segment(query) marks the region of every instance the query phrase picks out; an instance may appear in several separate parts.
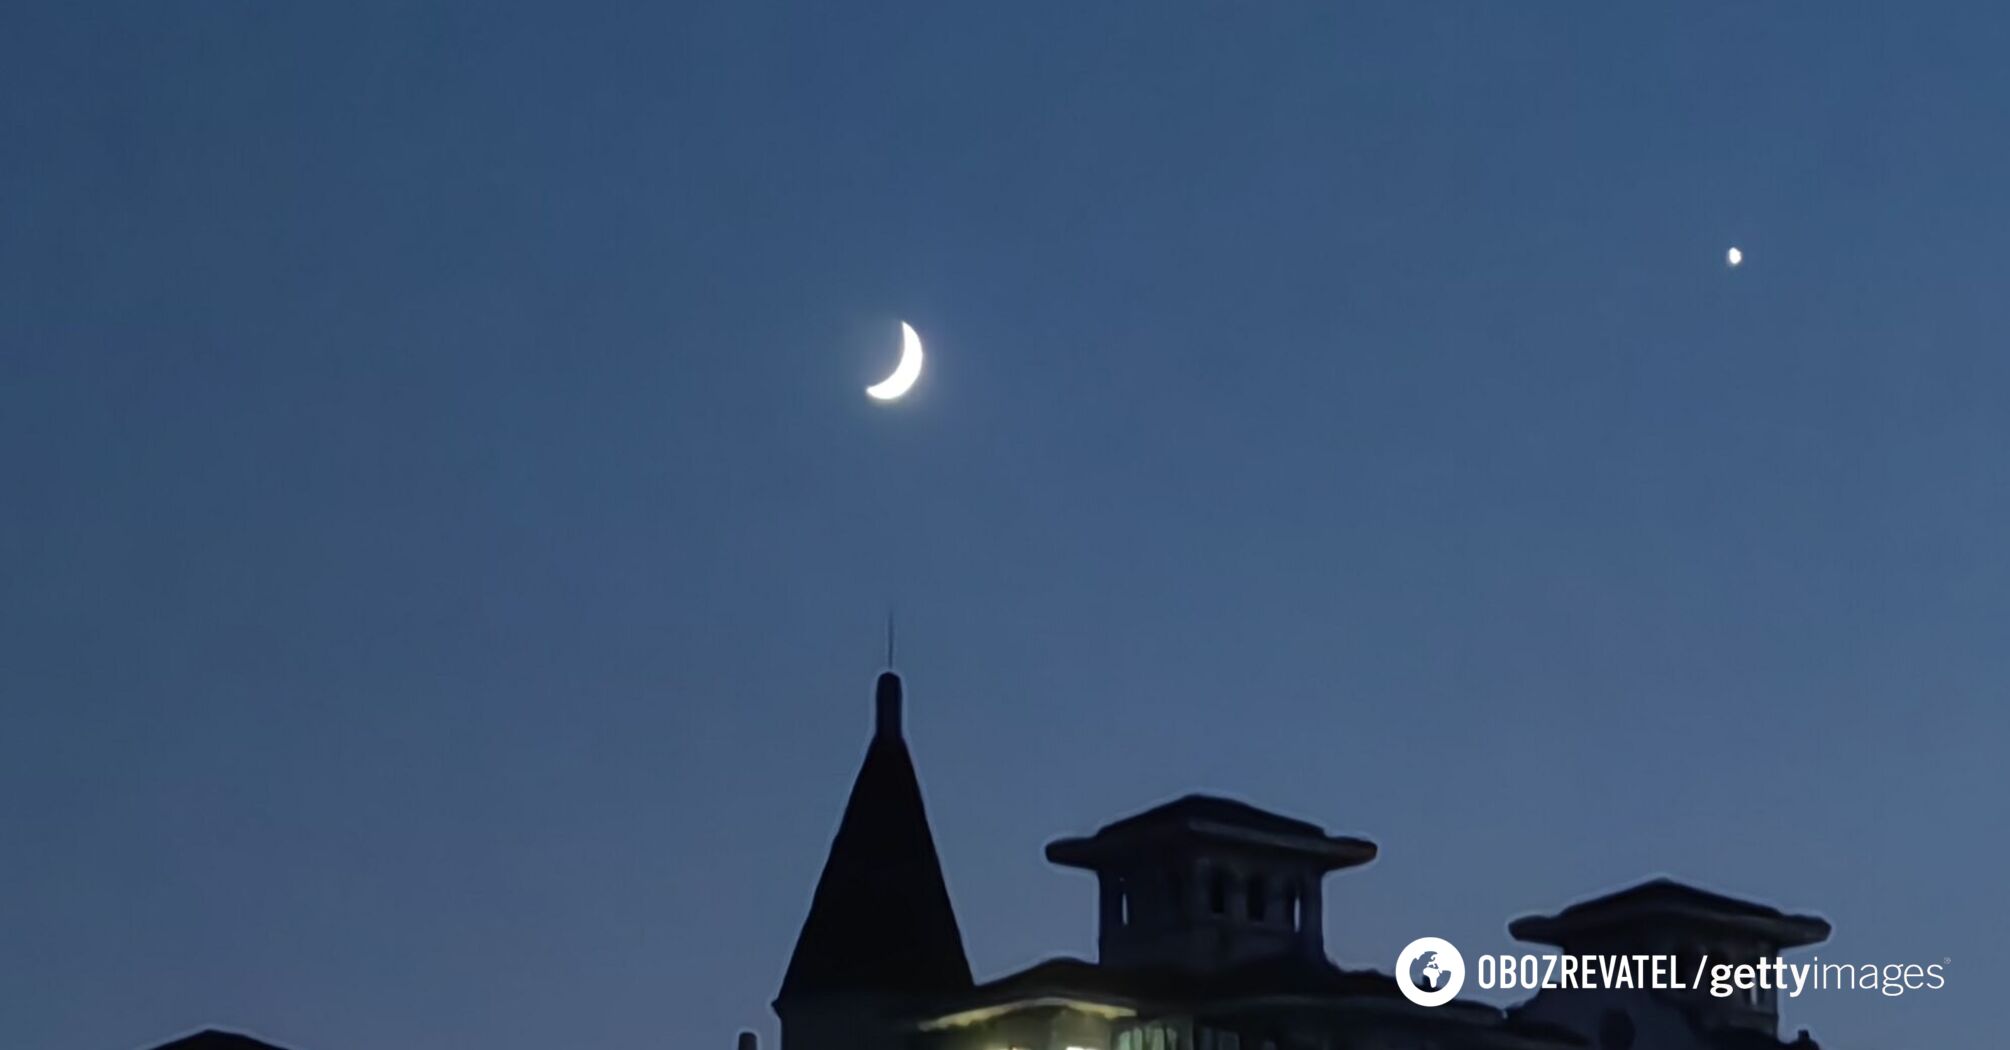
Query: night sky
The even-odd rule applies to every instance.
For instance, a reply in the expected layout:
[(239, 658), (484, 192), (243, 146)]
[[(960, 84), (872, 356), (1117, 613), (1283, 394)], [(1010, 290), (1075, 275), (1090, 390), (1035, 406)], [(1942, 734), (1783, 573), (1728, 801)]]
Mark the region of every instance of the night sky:
[[(1328, 947), (1343, 965), (1386, 968), (1413, 936), (1445, 935), (1472, 956), (1507, 948), (1506, 921), (1662, 872), (1834, 921), (1824, 961), (1951, 964), (1939, 993), (1810, 993), (1783, 1014), (1841, 1050), (1961, 1045), (2001, 1009), (2010, 750), (2010, 15), (1995, 5), (1671, 4), (436, 5), (201, 2), (7, 5), (0, 39), (0, 1043), (36, 1050), (127, 1050), (214, 1023), (305, 1050), (726, 1050), (737, 1027), (761, 1030), (863, 746), (888, 606), (897, 609), (911, 742), (977, 974), (1094, 950), (1091, 880), (1044, 863), (1042, 845), (1189, 790), (1219, 791), (1381, 843), (1381, 860), (1328, 881)], [(929, 369), (908, 400), (884, 407), (860, 392), (892, 367), (903, 319), (929, 342)]]

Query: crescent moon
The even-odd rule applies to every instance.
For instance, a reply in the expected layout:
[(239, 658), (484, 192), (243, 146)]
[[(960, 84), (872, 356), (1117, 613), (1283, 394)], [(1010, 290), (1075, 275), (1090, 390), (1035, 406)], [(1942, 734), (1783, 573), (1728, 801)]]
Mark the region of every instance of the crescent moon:
[(911, 326), (902, 321), (903, 342), (901, 357), (894, 371), (882, 381), (866, 388), (866, 393), (875, 400), (888, 401), (895, 400), (906, 394), (918, 379), (922, 370), (924, 355), (922, 343), (918, 335)]

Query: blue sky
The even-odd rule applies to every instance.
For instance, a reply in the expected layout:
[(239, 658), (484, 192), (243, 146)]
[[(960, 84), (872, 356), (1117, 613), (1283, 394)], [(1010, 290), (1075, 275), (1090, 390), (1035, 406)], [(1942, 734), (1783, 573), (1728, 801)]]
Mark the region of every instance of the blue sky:
[[(1946, 990), (1902, 999), (1835, 996), (1788, 1005), (1787, 1020), (1839, 1048), (1959, 1044), (2004, 976), (2001, 905), (2010, 619), (2006, 278), (2010, 278), (2010, 16), (1988, 5), (1092, 5), (294, 5), (218, 3), (13, 6), (0, 19), (0, 763), (0, 1001), (22, 1046), (114, 1050), (219, 1022), (302, 1048), (721, 1046), (767, 1011), (867, 732), (886, 607), (899, 608), (911, 734), (951, 886), (980, 975), (1093, 946), (1090, 886), (1040, 859), (1043, 843), (1191, 789), (1222, 791), (1382, 843), (1382, 859), (1328, 884), (1328, 946), (1344, 964), (1385, 966), (1417, 934), (1499, 951), (1507, 919), (1662, 872), (1833, 919), (1826, 959), (1950, 964)], [(859, 393), (892, 366), (902, 319), (928, 339), (930, 368), (908, 401), (879, 407)]]

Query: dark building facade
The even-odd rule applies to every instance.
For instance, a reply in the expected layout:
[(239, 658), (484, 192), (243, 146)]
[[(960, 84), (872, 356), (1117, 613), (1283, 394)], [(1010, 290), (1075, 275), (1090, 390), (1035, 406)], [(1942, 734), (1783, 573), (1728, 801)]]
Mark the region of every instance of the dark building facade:
[(887, 672), (876, 683), (876, 724), (774, 1006), (783, 1028), (783, 1045), (829, 1050), (866, 1050), (886, 1045), (879, 1018), (899, 1015), (909, 1003), (967, 995), (973, 983), (956, 918), (945, 886), (914, 767), (902, 734), (902, 687), (899, 677)]
[[(1404, 998), (1391, 974), (1339, 968), (1326, 955), (1325, 876), (1374, 861), (1377, 845), (1231, 799), (1191, 794), (1047, 846), (1049, 861), (1094, 876), (1098, 903), (1097, 959), (1058, 957), (980, 983), (973, 978), (902, 724), (903, 682), (890, 671), (876, 681), (874, 728), (773, 1006), (781, 1022), (781, 1050), (1656, 1050), (1817, 1050), (1805, 1032), (1790, 1043), (1779, 1038), (1776, 993), (1757, 988), (1718, 998), (1703, 990), (1546, 991), (1505, 1010), (1466, 999), (1429, 1009)], [(1663, 879), (1508, 924), (1514, 938), (1573, 954), (1652, 954), (1744, 964), (1827, 939), (1829, 923)], [(156, 1050), (281, 1050), (249, 1036), (209, 1029), (166, 1043)], [(738, 1050), (757, 1050), (747, 1033)]]
[[(1778, 1038), (1777, 1000), (1763, 991), (1716, 998), (1704, 991), (1547, 991), (1506, 1010), (1463, 999), (1429, 1009), (1404, 998), (1390, 974), (1339, 968), (1328, 958), (1324, 941), (1324, 879), (1377, 857), (1376, 844), (1223, 797), (1189, 795), (1046, 847), (1048, 860), (1095, 876), (1098, 907), (1097, 959), (1056, 958), (980, 983), (973, 981), (901, 727), (902, 682), (890, 671), (877, 680), (875, 729), (776, 1002), (784, 1050), (1555, 1050), (1571, 1047), (1623, 1050), (1812, 1048), (1806, 1033), (1791, 1043)], [(1572, 953), (1651, 953), (1743, 963), (1827, 938), (1828, 923), (1663, 880), (1510, 923), (1515, 938)]]

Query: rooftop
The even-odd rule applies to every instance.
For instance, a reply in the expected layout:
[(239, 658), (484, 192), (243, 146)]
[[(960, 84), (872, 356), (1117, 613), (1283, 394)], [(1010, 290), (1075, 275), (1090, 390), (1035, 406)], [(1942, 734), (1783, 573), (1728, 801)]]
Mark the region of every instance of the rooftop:
[(1243, 850), (1293, 854), (1302, 859), (1316, 861), (1323, 871), (1365, 864), (1377, 855), (1377, 846), (1364, 839), (1330, 835), (1316, 824), (1274, 813), (1234, 799), (1201, 794), (1191, 794), (1105, 825), (1091, 836), (1066, 838), (1050, 843), (1046, 852), (1050, 862), (1093, 869), (1106, 857), (1177, 844), (1205, 842)]
[(1514, 1016), (1498, 1008), (1466, 999), (1435, 1010), (1415, 1007), (1404, 999), (1390, 975), (1370, 970), (1347, 970), (1328, 961), (1286, 957), (1252, 962), (1226, 971), (1198, 972), (1169, 967), (1111, 967), (1072, 957), (1055, 957), (939, 1001), (919, 1025), (925, 1030), (979, 1023), (1018, 1009), (1058, 1006), (1116, 1017), (1174, 1009), (1185, 1011), (1231, 1010), (1251, 1002), (1281, 999), (1417, 1014), (1421, 1018), (1487, 1026), (1530, 1040), (1531, 1045), (1580, 1045), (1582, 1041), (1566, 1030)]
[(205, 1029), (161, 1045), (154, 1050), (283, 1050), (276, 1046), (242, 1034), (215, 1029)]
[(1641, 927), (1681, 924), (1687, 926), (1731, 930), (1782, 948), (1814, 944), (1828, 939), (1832, 926), (1819, 916), (1790, 914), (1769, 906), (1708, 891), (1664, 877), (1569, 906), (1553, 916), (1529, 915), (1510, 922), (1509, 932), (1523, 941), (1560, 946), (1585, 934), (1623, 927)]
[(899, 727), (901, 680), (891, 672), (881, 675), (876, 688), (877, 726), (843, 813), (776, 1002), (846, 992), (937, 994), (967, 989), (971, 983), (969, 967), (931, 833), (914, 767)]

